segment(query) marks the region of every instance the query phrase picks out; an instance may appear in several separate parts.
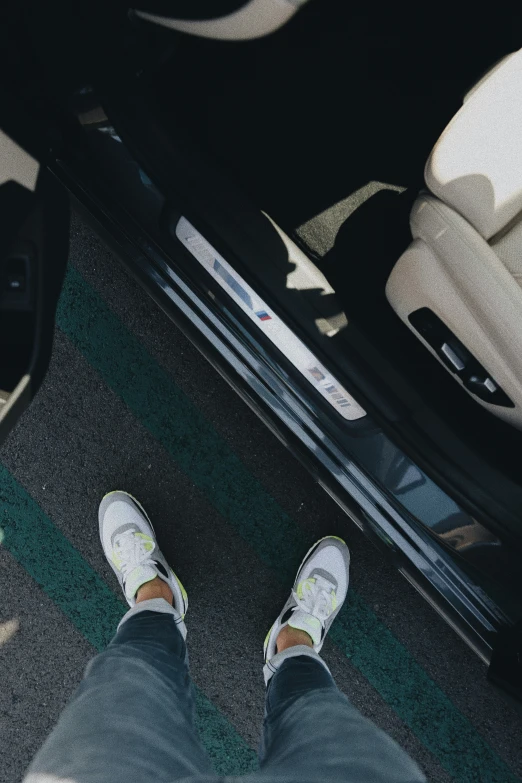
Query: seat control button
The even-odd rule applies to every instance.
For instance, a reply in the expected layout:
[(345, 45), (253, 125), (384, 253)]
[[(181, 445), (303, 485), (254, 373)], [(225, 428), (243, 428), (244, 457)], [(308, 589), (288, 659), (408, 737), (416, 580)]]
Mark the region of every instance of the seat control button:
[(498, 388), (491, 378), (488, 377), (484, 382), (484, 386), (492, 393), (493, 393), (498, 390), (496, 389)]
[(441, 348), (442, 353), (444, 354), (454, 367), (457, 371), (461, 371), (465, 368), (465, 363), (457, 354), (451, 347), (448, 343), (444, 343)]
[(494, 394), (498, 391), (498, 387), (490, 377), (484, 377), (473, 375), (464, 383), (470, 391), (478, 396), (485, 401), (494, 403)]

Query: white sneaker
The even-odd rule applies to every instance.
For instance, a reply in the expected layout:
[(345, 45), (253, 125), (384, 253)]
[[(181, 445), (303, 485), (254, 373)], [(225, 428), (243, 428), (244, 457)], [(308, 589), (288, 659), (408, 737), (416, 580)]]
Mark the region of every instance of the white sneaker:
[(291, 594), (281, 613), (268, 633), (264, 645), (265, 665), (277, 653), (276, 642), (281, 629), (287, 626), (304, 631), (311, 637), (314, 650), (319, 653), (323, 645), (327, 632), (342, 606), (348, 592), (350, 555), (348, 548), (343, 540), (333, 535), (319, 540), (307, 554), (298, 571)]
[(158, 577), (168, 584), (174, 596), (174, 605), (183, 620), (188, 607), (188, 599), (185, 589), (176, 575), (170, 567), (158, 547), (152, 525), (145, 511), (138, 501), (126, 492), (116, 491), (106, 495), (101, 502), (99, 509), (99, 522), (100, 536), (104, 552), (117, 577), (128, 603), (132, 608), (136, 603), (135, 597), (139, 588), (144, 584)]

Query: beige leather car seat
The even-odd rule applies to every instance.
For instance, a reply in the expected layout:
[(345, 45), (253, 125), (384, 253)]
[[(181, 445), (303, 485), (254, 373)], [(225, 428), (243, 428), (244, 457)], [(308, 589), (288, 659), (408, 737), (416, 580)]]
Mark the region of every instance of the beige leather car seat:
[(404, 322), (479, 403), (497, 416), (522, 429), (522, 54), (522, 49), (505, 57), (468, 92), (463, 105), (436, 143), (425, 166), (425, 181), (429, 191), (422, 191), (412, 208), (410, 223), (413, 241), (397, 262), (387, 282), (386, 293), (388, 300)]
[(163, 14), (147, 12), (137, 9), (136, 14), (144, 19), (178, 31), (197, 36), (214, 39), (225, 40), (249, 40), (259, 38), (274, 32), (288, 22), (307, 0), (249, 0), (240, 7), (228, 14), (207, 19), (180, 19), (175, 17), (175, 4), (173, 4), (173, 16)]

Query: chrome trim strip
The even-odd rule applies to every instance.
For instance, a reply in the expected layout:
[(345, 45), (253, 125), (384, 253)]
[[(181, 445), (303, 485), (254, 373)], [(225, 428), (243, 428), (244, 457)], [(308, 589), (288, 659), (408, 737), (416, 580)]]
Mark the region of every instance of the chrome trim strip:
[(366, 412), (320, 361), (244, 279), (185, 217), (181, 217), (176, 226), (176, 235), (182, 244), (250, 319), (286, 357), (292, 364), (335, 410), (346, 420), (354, 421), (366, 416)]

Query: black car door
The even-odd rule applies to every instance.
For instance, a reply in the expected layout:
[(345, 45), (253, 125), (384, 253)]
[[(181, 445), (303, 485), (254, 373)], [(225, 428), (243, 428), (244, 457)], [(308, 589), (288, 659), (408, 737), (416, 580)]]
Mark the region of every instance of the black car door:
[(0, 443), (4, 439), (33, 397), (43, 380), (51, 356), (55, 313), (68, 255), (69, 204), (67, 195), (46, 167), (52, 148), (52, 136), (44, 121), (10, 93), (0, 91)]

